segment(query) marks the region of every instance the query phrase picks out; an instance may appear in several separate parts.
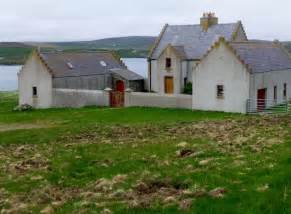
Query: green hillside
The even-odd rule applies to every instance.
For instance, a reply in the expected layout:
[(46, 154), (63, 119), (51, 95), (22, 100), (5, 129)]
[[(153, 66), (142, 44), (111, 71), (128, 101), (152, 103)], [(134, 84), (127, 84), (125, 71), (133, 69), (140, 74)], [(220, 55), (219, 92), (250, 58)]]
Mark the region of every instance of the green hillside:
[(26, 45), (22, 43), (0, 43), (0, 64), (8, 65), (17, 64), (23, 64), (25, 60), (29, 54), (33, 49), (33, 47), (31, 46)]
[(147, 50), (148, 50), (155, 40), (155, 37), (139, 36), (131, 36), (133, 37), (128, 37), (110, 38), (91, 41), (73, 42), (48, 43), (48, 44), (53, 45), (57, 47), (64, 48), (75, 48), (96, 49), (112, 49), (116, 50), (123, 49)]
[(144, 58), (148, 55), (150, 48), (155, 41), (155, 37), (143, 36), (133, 36), (131, 37), (125, 37), (111, 38), (91, 41), (69, 42), (45, 42), (41, 43), (37, 42), (21, 43), (12, 42), (0, 43), (0, 64), (12, 65), (13, 64), (23, 64), (25, 60), (34, 47), (40, 47), (42, 51), (88, 51), (109, 50), (113, 50), (117, 52), (121, 57), (126, 58)]

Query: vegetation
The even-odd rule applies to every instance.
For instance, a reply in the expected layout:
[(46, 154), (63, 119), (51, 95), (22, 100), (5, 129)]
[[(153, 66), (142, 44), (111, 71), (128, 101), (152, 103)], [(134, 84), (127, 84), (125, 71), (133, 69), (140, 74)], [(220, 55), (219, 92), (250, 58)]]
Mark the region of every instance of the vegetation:
[(18, 65), (23, 64), (28, 56), (31, 52), (32, 51), (32, 47), (1, 47), (0, 45), (0, 64), (9, 65)]
[(291, 54), (291, 42), (285, 42), (285, 45)]
[(155, 40), (155, 37), (139, 36), (135, 36), (131, 37), (111, 38), (92, 41), (84, 42), (73, 42), (39, 43), (35, 42), (26, 44), (20, 43), (0, 43), (0, 64), (10, 65), (17, 64), (24, 64), (25, 60), (34, 47), (40, 47), (42, 51), (86, 51), (111, 50), (115, 51), (123, 58), (143, 58), (147, 57), (150, 49)]
[(191, 95), (193, 92), (192, 88), (192, 84), (193, 83), (189, 82), (185, 85), (183, 93), (186, 94), (187, 94)]
[(15, 112), (11, 110), (16, 104), (17, 97), (13, 94), (1, 94), (0, 102), (0, 212), (23, 213), (30, 211), (34, 213), (52, 213), (131, 213), (291, 213), (291, 203), (291, 135), (291, 115), (268, 117), (247, 116), (210, 112), (204, 112), (169, 109), (139, 108), (118, 109), (98, 108), (35, 110), (28, 112)]

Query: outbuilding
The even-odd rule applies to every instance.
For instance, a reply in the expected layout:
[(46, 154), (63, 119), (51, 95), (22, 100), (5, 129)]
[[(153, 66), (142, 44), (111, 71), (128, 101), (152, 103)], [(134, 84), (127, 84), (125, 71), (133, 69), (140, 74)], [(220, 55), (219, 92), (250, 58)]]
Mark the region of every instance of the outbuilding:
[(128, 69), (121, 59), (111, 52), (94, 52), (72, 53), (65, 53), (61, 52), (57, 53), (40, 53), (39, 51), (35, 50), (28, 59), (18, 75), (19, 83), (19, 104), (28, 104), (36, 108), (47, 108), (59, 105), (53, 102), (54, 98), (53, 89), (64, 89), (89, 90), (93, 91), (102, 90), (106, 88), (110, 88), (114, 90), (123, 91), (128, 87), (134, 91), (144, 91), (144, 81), (143, 77)]

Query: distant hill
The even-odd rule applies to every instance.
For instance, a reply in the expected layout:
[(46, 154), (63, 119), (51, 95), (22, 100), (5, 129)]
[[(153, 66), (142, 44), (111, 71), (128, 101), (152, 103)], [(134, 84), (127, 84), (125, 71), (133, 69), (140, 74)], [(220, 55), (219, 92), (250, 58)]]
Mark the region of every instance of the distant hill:
[(39, 43), (35, 42), (25, 43), (29, 45), (38, 46), (44, 48), (49, 48), (70, 49), (98, 49), (117, 50), (124, 49), (145, 50), (149, 50), (150, 48), (153, 44), (156, 38), (157, 37), (143, 36), (132, 36), (128, 37), (123, 37), (109, 38), (97, 40), (89, 41), (64, 42), (53, 42)]
[(291, 53), (291, 42), (284, 42), (285, 47), (286, 46), (290, 53)]
[(121, 57), (126, 58), (135, 58), (133, 57), (142, 58), (147, 57), (151, 46), (154, 44), (156, 37), (144, 36), (132, 36), (130, 37), (124, 37), (110, 38), (91, 41), (64, 42), (25, 42), (27, 43), (10, 42), (0, 43), (0, 64), (24, 64), (25, 60), (33, 48), (40, 47), (42, 51), (84, 51), (107, 50), (113, 50), (117, 52)]

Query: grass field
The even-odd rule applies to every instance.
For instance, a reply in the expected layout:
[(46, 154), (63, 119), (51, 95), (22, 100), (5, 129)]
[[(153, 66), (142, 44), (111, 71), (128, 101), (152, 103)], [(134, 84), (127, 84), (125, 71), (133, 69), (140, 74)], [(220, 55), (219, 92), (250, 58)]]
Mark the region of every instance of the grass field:
[(12, 112), (13, 108), (16, 104), (16, 95), (12, 94), (7, 98), (7, 94), (0, 94), (0, 207), (1, 213), (92, 213), (250, 213), (291, 213), (291, 116), (287, 115), (275, 117), (242, 116), (242, 115), (167, 109), (137, 108), (120, 109), (98, 108), (37, 110), (29, 112)]

